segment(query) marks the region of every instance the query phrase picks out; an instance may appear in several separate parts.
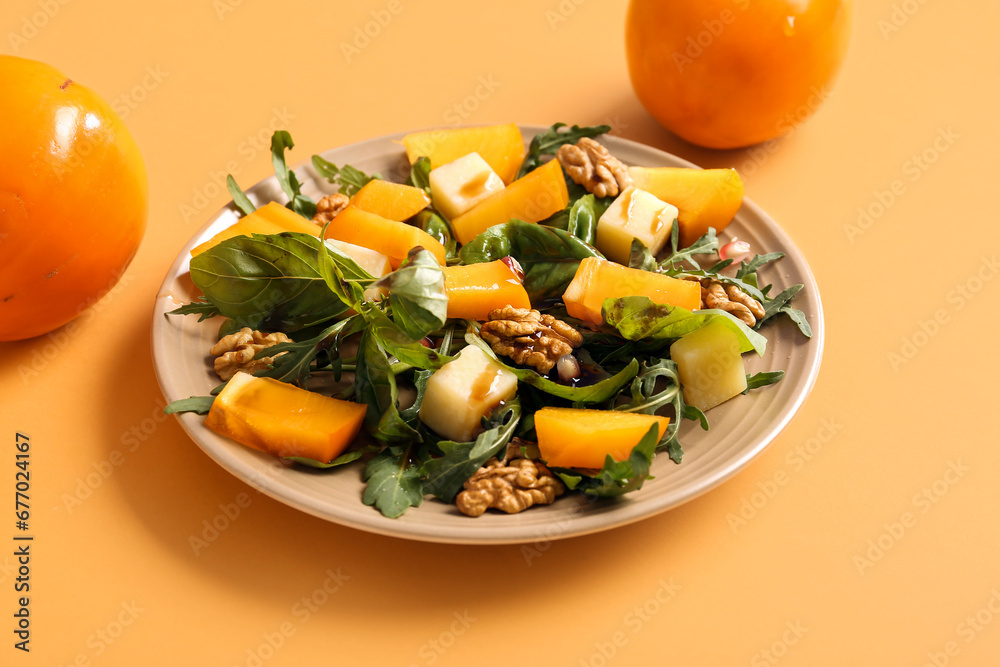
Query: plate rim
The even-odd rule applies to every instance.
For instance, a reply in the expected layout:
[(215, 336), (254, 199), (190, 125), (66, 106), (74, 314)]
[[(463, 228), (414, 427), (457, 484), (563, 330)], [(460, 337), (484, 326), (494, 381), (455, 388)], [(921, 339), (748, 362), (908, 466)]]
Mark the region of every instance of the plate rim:
[[(778, 420), (768, 425), (766, 432), (749, 447), (700, 480), (698, 485), (683, 494), (672, 493), (660, 498), (638, 499), (643, 510), (624, 513), (614, 508), (581, 516), (572, 512), (567, 525), (552, 533), (534, 526), (522, 532), (514, 521), (505, 529), (484, 535), (470, 523), (471, 532), (435, 524), (425, 527), (414, 516), (421, 507), (412, 508), (398, 519), (386, 519), (374, 508), (356, 501), (368, 516), (363, 516), (353, 508), (347, 513), (331, 513), (317, 507), (316, 498), (293, 485), (277, 482), (268, 475), (249, 470), (238, 458), (205, 442), (204, 416), (189, 413), (175, 415), (186, 434), (216, 464), (256, 490), (298, 510), (336, 524), (385, 536), (435, 543), (458, 544), (518, 544), (575, 537), (629, 525), (682, 505), (716, 488), (740, 472), (774, 442), (797, 415), (814, 388), (821, 368), (825, 343), (825, 322), (820, 291), (808, 262), (787, 232), (756, 203), (745, 196), (737, 217), (745, 210), (764, 222), (787, 256), (794, 256), (802, 272), (802, 281), (814, 304), (810, 312), (813, 337), (807, 341), (809, 346), (807, 374), (800, 382), (792, 402), (781, 406)], [(171, 396), (173, 384), (167, 376), (165, 362), (157, 354), (157, 339), (164, 331), (167, 309), (165, 305), (171, 288), (190, 259), (189, 250), (202, 240), (227, 214), (236, 215), (238, 210), (231, 201), (218, 210), (188, 239), (171, 264), (160, 286), (154, 305), (150, 342), (156, 378), (164, 398), (169, 401), (188, 396)], [(673, 166), (701, 169), (701, 167), (683, 158), (646, 144), (613, 135), (604, 135), (601, 139), (615, 154), (614, 145), (619, 144), (631, 151), (646, 153)], [(328, 149), (318, 154), (325, 157), (333, 153), (394, 144), (398, 145), (403, 156), (400, 139), (408, 133), (440, 130), (444, 128), (432, 127), (383, 135)], [(249, 196), (278, 184), (273, 173), (245, 190)], [(535, 134), (548, 130), (549, 126), (518, 124), (527, 145)], [(263, 465), (275, 471), (286, 468), (276, 458), (261, 454)], [(311, 167), (306, 159), (291, 167), (297, 172)], [(240, 444), (225, 440), (232, 448), (242, 448)], [(461, 521), (476, 521), (461, 515)], [(620, 515), (609, 520), (606, 515)]]

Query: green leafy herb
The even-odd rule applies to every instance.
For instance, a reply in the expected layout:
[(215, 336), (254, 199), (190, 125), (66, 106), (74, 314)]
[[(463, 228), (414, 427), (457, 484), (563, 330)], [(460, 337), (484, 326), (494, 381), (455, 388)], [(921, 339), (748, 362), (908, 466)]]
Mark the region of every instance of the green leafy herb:
[[(359, 316), (354, 316), (339, 321), (323, 329), (318, 335), (302, 341), (283, 343), (268, 347), (258, 353), (257, 357), (271, 356), (275, 358), (270, 368), (254, 374), (258, 376), (271, 378), (305, 387), (312, 372), (312, 364), (320, 354), (329, 350), (337, 350), (340, 341), (363, 329), (365, 321)], [(331, 365), (339, 380), (340, 360), (338, 354)]]
[(430, 252), (418, 246), (411, 250), (399, 268), (376, 282), (375, 286), (386, 288), (389, 292), (389, 297), (393, 321), (409, 336), (414, 339), (420, 339), (443, 326), (447, 318), (448, 299), (444, 289), (444, 275), (437, 260)]
[(725, 311), (713, 309), (705, 309), (692, 312), (676, 306), (655, 303), (647, 297), (634, 296), (605, 300), (602, 309), (603, 318), (608, 325), (615, 328), (626, 340), (666, 340), (679, 338), (700, 328), (712, 320), (719, 319), (739, 337), (741, 353), (753, 350), (760, 356), (766, 351), (767, 339)]
[(708, 430), (707, 419), (702, 411), (684, 403), (676, 363), (669, 359), (659, 359), (656, 363), (644, 364), (640, 372), (632, 382), (631, 389), (632, 400), (628, 403), (615, 407), (616, 410), (653, 414), (667, 407), (672, 407), (675, 414), (657, 448), (666, 450), (670, 459), (679, 464), (682, 460), (683, 451), (678, 438), (681, 419), (689, 419), (699, 421), (703, 430)]
[(452, 502), (461, 489), (465, 481), (473, 474), (490, 458), (498, 455), (510, 441), (520, 420), (521, 411), (519, 403), (516, 399), (505, 404), (492, 415), (487, 429), (472, 442), (459, 443), (452, 441), (439, 441), (436, 446), (443, 454), (424, 462), (422, 472), (425, 478), (424, 490), (447, 502)]
[(273, 235), (238, 236), (225, 240), (191, 259), (190, 270), (192, 281), (201, 289), (207, 302), (215, 306), (221, 314), (232, 319), (235, 327), (249, 326), (254, 329), (289, 332), (315, 325), (320, 325), (345, 311), (349, 306), (336, 292), (332, 293), (320, 271), (346, 272), (370, 283), (373, 278), (345, 255), (326, 252), (326, 247), (318, 238), (308, 234), (287, 232)]
[(416, 215), (414, 220), (415, 225), (433, 237), (445, 247), (446, 255), (446, 260), (450, 263), (454, 263), (458, 260), (457, 247), (457, 242), (449, 225), (440, 215), (429, 209), (425, 209)]
[(459, 256), (465, 264), (495, 261), (509, 255), (516, 258), (525, 272), (524, 286), (532, 303), (536, 304), (548, 299), (560, 298), (573, 277), (581, 260), (587, 257), (603, 257), (598, 251), (572, 234), (559, 229), (514, 220), (500, 225), (493, 226), (462, 247)]
[(630, 249), (629, 268), (635, 268), (647, 271), (655, 271), (657, 264), (649, 248), (638, 238), (633, 238)]
[[(531, 369), (511, 366), (498, 357), (473, 328), (466, 331), (466, 341), (479, 347), (499, 364), (513, 373), (520, 381), (552, 396), (567, 400), (579, 405), (601, 403), (613, 398), (639, 371), (639, 362), (634, 359), (623, 369), (613, 376), (609, 375), (603, 379), (592, 384), (575, 386), (562, 384), (553, 381)], [(598, 373), (601, 369), (595, 369)]]
[(543, 155), (555, 155), (559, 147), (565, 144), (574, 144), (581, 138), (586, 137), (593, 138), (605, 134), (612, 129), (609, 125), (582, 127), (574, 125), (570, 128), (564, 123), (554, 123), (547, 131), (538, 134), (532, 139), (526, 156), (517, 174), (517, 179), (539, 166)]
[(364, 470), (363, 478), (367, 485), (363, 498), (364, 505), (374, 506), (387, 518), (399, 518), (408, 508), (419, 506), (423, 499), (423, 488), (419, 473), (419, 467), (409, 462), (410, 447), (390, 446), (369, 461)]
[(719, 244), (715, 229), (710, 227), (706, 233), (691, 245), (685, 248), (679, 248), (679, 225), (675, 223), (671, 229), (671, 247), (674, 251), (658, 264), (660, 271), (668, 275), (685, 272), (684, 262), (687, 262), (697, 269), (702, 268), (694, 258), (694, 255), (701, 254), (716, 253), (719, 248)]
[(357, 449), (345, 453), (329, 462), (323, 462), (318, 460), (305, 457), (283, 457), (287, 461), (300, 464), (313, 468), (327, 469), (344, 465), (360, 459), (365, 453), (365, 449)]
[(407, 180), (406, 184), (423, 189), (430, 197), (431, 192), (429, 180), (429, 176), (431, 169), (431, 162), (429, 158), (425, 156), (420, 156), (411, 166), (410, 174)]
[(312, 219), (316, 212), (316, 204), (312, 199), (301, 193), (301, 185), (295, 173), (287, 165), (284, 153), (294, 147), (294, 143), (289, 132), (280, 130), (273, 133), (271, 143), (272, 163), (275, 175), (283, 191), (290, 201), (286, 206), (307, 219)]
[(658, 440), (658, 425), (653, 424), (640, 441), (632, 450), (628, 460), (617, 462), (608, 454), (602, 469), (595, 475), (584, 475), (575, 470), (556, 468), (552, 470), (571, 488), (596, 497), (616, 497), (640, 489), (645, 481), (650, 477), (650, 466)]
[(245, 214), (253, 213), (256, 209), (251, 201), (237, 183), (234, 177), (231, 174), (227, 176), (227, 188), (233, 199), (234, 204)]
[(188, 398), (176, 400), (168, 404), (164, 409), (164, 414), (176, 414), (190, 412), (203, 415), (208, 413), (214, 401), (214, 396), (194, 396)]
[(771, 385), (780, 381), (785, 376), (785, 371), (780, 370), (771, 372), (761, 372), (751, 375), (747, 375), (747, 388), (741, 393), (745, 394), (754, 389)]
[(213, 304), (206, 301), (203, 297), (199, 297), (190, 303), (186, 304), (164, 314), (167, 315), (178, 315), (199, 314), (198, 322), (220, 315), (219, 309)]
[(338, 192), (350, 197), (357, 193), (362, 187), (372, 180), (383, 179), (379, 173), (369, 175), (349, 165), (340, 168), (318, 155), (312, 155), (312, 165), (320, 175), (332, 184), (338, 186)]

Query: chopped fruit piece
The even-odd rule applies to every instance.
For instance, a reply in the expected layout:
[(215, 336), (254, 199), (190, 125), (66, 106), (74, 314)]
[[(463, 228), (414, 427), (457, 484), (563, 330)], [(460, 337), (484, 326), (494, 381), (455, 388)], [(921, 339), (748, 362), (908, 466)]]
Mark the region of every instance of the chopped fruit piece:
[(662, 438), (670, 421), (668, 417), (618, 411), (551, 407), (544, 407), (534, 413), (534, 421), (539, 449), (542, 458), (549, 466), (583, 468), (602, 468), (608, 455), (617, 462), (628, 459), (633, 449), (654, 424), (658, 425), (659, 438)]
[(190, 251), (192, 256), (202, 253), (226, 239), (241, 235), (262, 234), (275, 234), (288, 231), (319, 235), (321, 231), (320, 227), (276, 202), (271, 202), (238, 220), (236, 223), (214, 235), (211, 239), (197, 246)]
[(520, 130), (515, 123), (482, 127), (445, 129), (433, 130), (408, 134), (401, 139), (411, 164), (424, 155), (431, 160), (431, 169), (439, 167), (472, 152), (478, 152), (506, 184), (513, 181), (522, 162), (525, 152), (525, 144)]
[(595, 324), (603, 324), (602, 307), (605, 299), (632, 296), (646, 296), (656, 303), (673, 305), (689, 310), (697, 310), (701, 304), (701, 288), (698, 282), (678, 279), (661, 274), (627, 267), (600, 258), (590, 257), (581, 261), (574, 277), (563, 296), (567, 311), (572, 317)]
[(516, 394), (517, 380), (513, 373), (499, 365), (482, 350), (474, 345), (469, 345), (461, 350), (455, 359), (445, 364), (429, 378), (419, 412), (420, 420), (439, 435), (457, 442), (469, 442), (482, 430), (481, 420), (492, 412), (502, 402), (510, 399)]
[(504, 188), (504, 183), (479, 154), (474, 152), (432, 170), (429, 175), (429, 182), (435, 207), (450, 220), (467, 211), (492, 194)]
[(441, 243), (419, 228), (403, 222), (394, 221), (349, 205), (334, 218), (327, 228), (326, 238), (339, 240), (375, 250), (389, 257), (392, 267), (396, 268), (406, 257), (410, 249), (420, 246), (431, 252), (443, 266), (446, 262), (446, 252)]
[(685, 402), (705, 411), (745, 391), (747, 387), (746, 375), (737, 335), (720, 321), (713, 321), (679, 339), (670, 346), (670, 357), (677, 365)]
[(249, 447), (283, 457), (303, 457), (325, 462), (331, 461), (345, 450), (360, 430), (366, 411), (365, 405), (333, 398), (270, 378), (259, 378), (239, 371), (229, 381), (214, 401), (205, 422), (206, 426), (220, 435), (228, 437)]
[(411, 217), (430, 204), (430, 200), (426, 193), (423, 189), (380, 179), (375, 179), (370, 181), (357, 192), (351, 199), (351, 203), (359, 209), (396, 221), (404, 221)]
[(552, 160), (512, 183), (504, 189), (493, 194), (465, 213), (451, 220), (456, 239), (464, 245), (493, 225), (506, 223), (512, 219), (533, 223), (543, 220), (566, 207), (570, 201), (561, 165), (557, 160)]
[(531, 309), (529, 297), (522, 284), (521, 278), (508, 262), (502, 259), (491, 262), (447, 267), (443, 269), (445, 280), (445, 289), (448, 299), (447, 317), (486, 321), (490, 312), (508, 305), (518, 308)]
[(606, 257), (621, 264), (628, 265), (633, 239), (639, 239), (655, 256), (661, 250), (669, 238), (672, 227), (677, 219), (678, 211), (676, 207), (661, 200), (646, 191), (630, 186), (618, 196), (600, 218), (597, 225), (595, 245)]
[(655, 168), (630, 167), (629, 172), (635, 186), (651, 193), (660, 199), (678, 208), (679, 244), (686, 248), (707, 232), (710, 226), (720, 233), (731, 221), (741, 206), (744, 194), (744, 186), (738, 173), (732, 169)]

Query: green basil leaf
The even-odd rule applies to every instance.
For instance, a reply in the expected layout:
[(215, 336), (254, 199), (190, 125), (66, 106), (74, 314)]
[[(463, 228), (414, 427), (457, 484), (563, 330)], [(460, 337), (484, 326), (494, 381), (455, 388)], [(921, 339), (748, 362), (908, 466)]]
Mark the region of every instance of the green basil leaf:
[(429, 158), (425, 156), (421, 156), (411, 165), (411, 169), (406, 184), (423, 189), (430, 197), (431, 194), (429, 176), (431, 169), (431, 162)]
[(328, 287), (320, 270), (329, 270), (331, 262), (344, 262), (344, 267), (360, 275), (368, 275), (346, 256), (336, 260), (322, 250), (324, 246), (317, 237), (308, 234), (286, 232), (272, 235), (235, 236), (190, 259), (190, 278), (202, 291), (206, 301), (214, 305), (221, 314), (232, 319), (234, 328), (246, 326), (256, 329), (289, 332), (315, 325), (320, 325), (342, 314), (349, 305)]
[(560, 298), (574, 276), (581, 260), (587, 257), (603, 257), (598, 251), (572, 234), (560, 229), (515, 220), (490, 228), (462, 247), (459, 256), (465, 264), (495, 261), (509, 255), (514, 257), (520, 264), (525, 273), (524, 286), (532, 303), (536, 304), (548, 299)]
[(457, 259), (457, 242), (448, 223), (439, 215), (432, 210), (428, 209), (424, 209), (415, 216), (414, 224), (433, 237), (445, 247), (446, 253), (446, 260), (450, 263)]
[(448, 298), (444, 290), (444, 274), (437, 260), (430, 252), (418, 246), (410, 251), (407, 257), (397, 269), (376, 282), (375, 286), (388, 289), (393, 321), (412, 339), (421, 339), (431, 332), (441, 328), (447, 319)]

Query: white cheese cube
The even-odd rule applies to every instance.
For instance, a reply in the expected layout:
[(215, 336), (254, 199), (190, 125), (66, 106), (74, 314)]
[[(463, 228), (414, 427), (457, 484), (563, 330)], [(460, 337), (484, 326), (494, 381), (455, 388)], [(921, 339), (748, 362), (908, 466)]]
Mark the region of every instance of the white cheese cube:
[[(326, 239), (325, 244), (335, 247), (351, 258), (363, 269), (377, 279), (389, 274), (392, 270), (389, 257), (375, 250), (333, 239)], [(376, 300), (388, 291), (380, 287), (370, 287), (364, 291), (364, 296), (367, 301)]]
[(679, 339), (670, 346), (670, 357), (677, 365), (685, 402), (704, 411), (716, 406), (741, 393), (747, 388), (746, 375), (737, 335), (719, 320), (714, 320)]
[(432, 170), (428, 176), (433, 204), (447, 219), (452, 219), (467, 211), (486, 198), (504, 188), (503, 181), (477, 152), (473, 152)]
[(645, 244), (654, 255), (660, 252), (670, 236), (671, 230), (677, 219), (678, 209), (647, 192), (629, 185), (612, 203), (600, 218), (597, 225), (595, 245), (607, 258), (620, 264), (628, 265), (632, 241), (637, 238)]
[(460, 351), (458, 357), (444, 365), (429, 378), (419, 412), (419, 417), (422, 422), (441, 436), (457, 442), (472, 441), (481, 430), (481, 419), (489, 414), (503, 401), (511, 399), (516, 394), (517, 378), (513, 373), (499, 365), (482, 350), (474, 345), (470, 345)]

